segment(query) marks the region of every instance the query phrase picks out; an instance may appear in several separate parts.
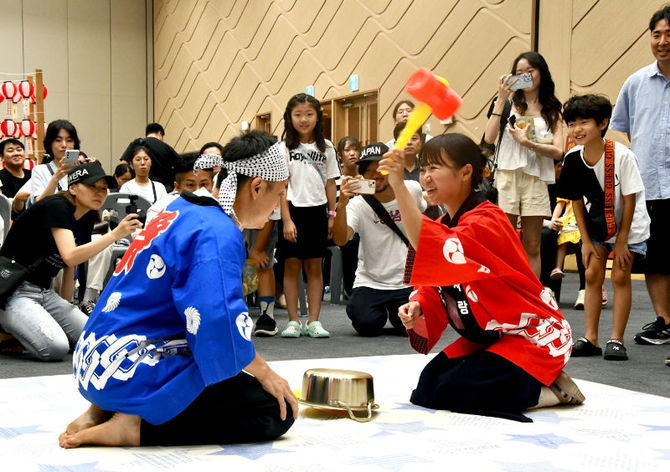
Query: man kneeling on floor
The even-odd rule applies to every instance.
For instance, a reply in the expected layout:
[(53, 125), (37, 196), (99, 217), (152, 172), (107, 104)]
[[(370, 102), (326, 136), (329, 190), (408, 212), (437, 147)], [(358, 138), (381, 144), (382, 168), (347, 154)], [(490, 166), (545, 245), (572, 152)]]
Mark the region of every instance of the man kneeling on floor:
[(224, 149), (224, 165), (228, 173), (221, 186), (218, 202), (205, 191), (185, 192), (152, 220), (128, 249), (90, 317), (76, 346), (73, 359), (75, 377), (81, 394), (92, 403), (90, 408), (71, 423), (58, 439), (62, 447), (70, 448), (85, 444), (116, 446), (209, 444), (271, 440), (284, 434), (297, 418), (298, 406), (288, 382), (275, 373), (255, 351), (251, 338), (253, 325), (243, 300), (242, 273), (245, 257), (242, 229), (263, 227), (286, 188), (288, 176), (287, 164), (273, 137), (265, 132), (252, 132), (233, 139)]
[[(394, 192), (388, 182), (388, 178), (376, 170), (388, 147), (382, 143), (374, 143), (364, 148), (357, 163), (363, 179), (375, 180), (374, 194), (359, 194), (363, 183), (360, 178), (343, 177), (334, 225), (333, 241), (340, 246), (346, 244), (357, 232), (360, 237), (358, 264), (352, 291), (346, 310), (355, 330), (362, 336), (379, 336), (388, 319), (397, 334), (406, 336), (406, 331), (398, 315), (398, 308), (407, 302), (412, 288), (402, 285), (407, 251), (407, 240)], [(420, 211), (424, 211), (426, 207), (419, 182), (405, 181)]]

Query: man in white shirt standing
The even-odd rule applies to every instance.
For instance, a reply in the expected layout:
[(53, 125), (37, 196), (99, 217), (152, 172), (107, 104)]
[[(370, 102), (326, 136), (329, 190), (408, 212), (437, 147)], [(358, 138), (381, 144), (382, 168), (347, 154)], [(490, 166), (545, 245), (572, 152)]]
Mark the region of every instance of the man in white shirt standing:
[[(411, 289), (402, 284), (407, 250), (407, 244), (388, 222), (392, 222), (403, 236), (405, 231), (394, 193), (388, 182), (388, 178), (377, 171), (379, 162), (389, 148), (383, 143), (375, 143), (363, 148), (358, 164), (360, 175), (365, 179), (375, 181), (374, 194), (365, 195), (360, 192), (363, 187), (360, 177), (343, 177), (334, 225), (333, 241), (340, 246), (346, 244), (357, 232), (360, 237), (358, 264), (353, 290), (346, 309), (355, 330), (362, 336), (379, 336), (389, 320), (397, 334), (406, 335), (406, 331), (398, 316), (398, 307), (407, 302)], [(426, 207), (419, 182), (407, 181), (407, 185), (415, 199), (419, 209), (423, 212)]]

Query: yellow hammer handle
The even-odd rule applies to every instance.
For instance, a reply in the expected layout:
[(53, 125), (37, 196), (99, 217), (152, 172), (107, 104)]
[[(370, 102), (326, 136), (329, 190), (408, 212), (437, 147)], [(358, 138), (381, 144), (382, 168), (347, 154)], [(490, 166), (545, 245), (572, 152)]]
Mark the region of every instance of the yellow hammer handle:
[[(395, 142), (394, 146), (398, 148), (404, 149), (410, 139), (422, 125), (430, 115), (432, 110), (430, 106), (423, 102), (419, 102), (415, 107), (409, 117), (407, 123)], [(388, 171), (382, 171), (382, 175), (387, 175)]]
[(430, 106), (423, 102), (419, 102), (415, 107), (410, 115), (406, 124), (395, 143), (395, 147), (404, 149), (410, 139), (419, 129), (429, 116), (432, 110)]

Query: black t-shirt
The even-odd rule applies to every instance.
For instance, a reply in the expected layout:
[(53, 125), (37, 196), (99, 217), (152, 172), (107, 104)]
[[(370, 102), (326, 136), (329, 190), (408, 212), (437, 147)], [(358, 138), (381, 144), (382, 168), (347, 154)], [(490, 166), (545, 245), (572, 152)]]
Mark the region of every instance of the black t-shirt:
[(38, 267), (26, 280), (43, 288), (50, 288), (53, 277), (66, 265), (61, 257), (51, 231), (52, 227), (72, 230), (77, 246), (90, 242), (93, 226), (98, 218), (97, 211), (90, 211), (78, 220), (73, 219), (75, 208), (63, 195), (55, 194), (44, 198), (33, 205), (15, 220), (0, 251), (0, 255), (13, 259), (25, 266), (29, 266), (44, 256), (44, 258)]
[(581, 157), (580, 151), (578, 149), (569, 153), (565, 156), (561, 175), (558, 184), (557, 196), (570, 200), (582, 200), (585, 196), (589, 205), (586, 211), (586, 223), (589, 236), (598, 241), (606, 241), (607, 230), (604, 209), (604, 192), (593, 169), (587, 166)]
[(24, 178), (18, 178), (13, 175), (4, 167), (0, 172), (0, 180), (2, 183), (2, 194), (9, 198), (13, 198), (23, 185), (30, 179), (31, 175), (31, 171), (26, 169), (23, 170), (24, 174)]
[(150, 137), (146, 138), (139, 138), (131, 142), (120, 159), (129, 163), (132, 161), (132, 149), (139, 144), (143, 144), (150, 150), (152, 163), (149, 175), (150, 180), (161, 182), (169, 193), (173, 190), (175, 177), (174, 172), (174, 165), (180, 157), (173, 148), (168, 144), (156, 138)]

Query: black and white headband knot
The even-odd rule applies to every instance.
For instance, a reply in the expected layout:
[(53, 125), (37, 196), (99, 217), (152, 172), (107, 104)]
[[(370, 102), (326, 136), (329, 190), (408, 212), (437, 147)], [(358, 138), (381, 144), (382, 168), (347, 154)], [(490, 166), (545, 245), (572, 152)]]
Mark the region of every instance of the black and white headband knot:
[(198, 157), (194, 163), (193, 170), (194, 174), (197, 175), (199, 170), (211, 170), (217, 167), (222, 167), (224, 163), (222, 157), (218, 154), (203, 154)]
[(275, 182), (283, 181), (289, 178), (288, 166), (285, 155), (281, 150), (279, 141), (265, 151), (259, 154), (247, 158), (232, 162), (221, 161), (221, 166), (226, 168), (228, 172), (227, 176), (220, 185), (219, 198), (219, 205), (223, 208), (224, 212), (230, 216), (234, 216), (233, 205), (237, 191), (237, 174), (241, 174), (249, 177), (261, 177), (263, 180)]

